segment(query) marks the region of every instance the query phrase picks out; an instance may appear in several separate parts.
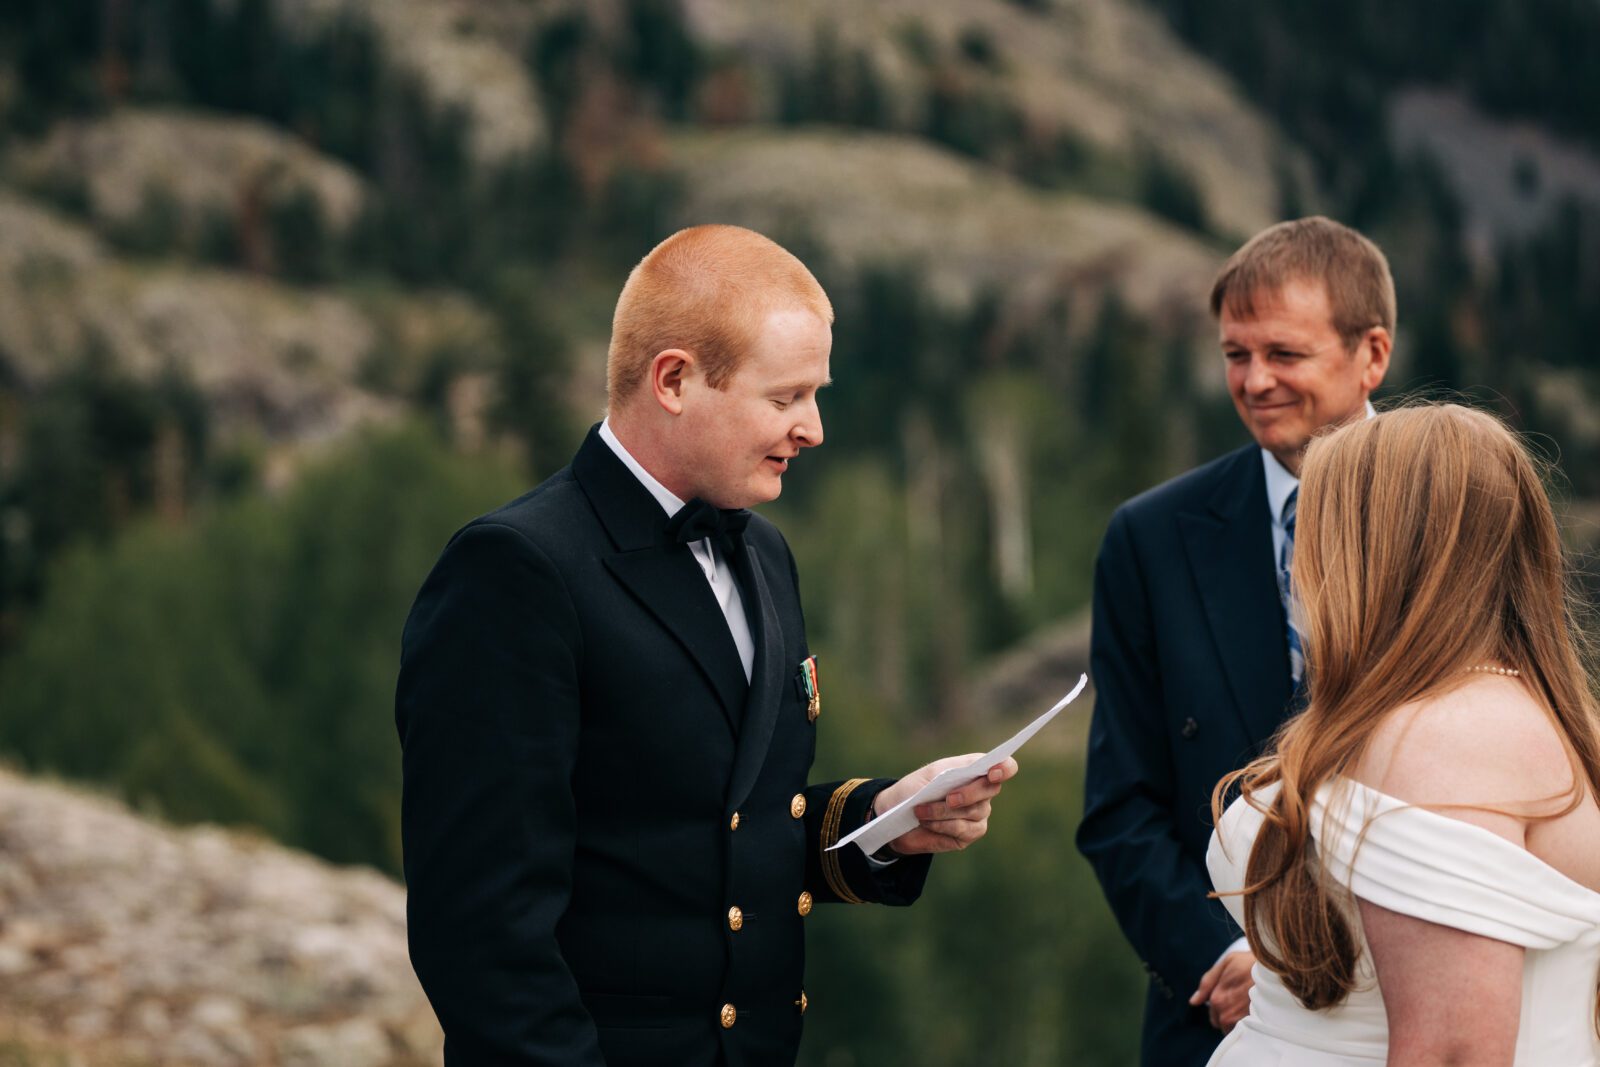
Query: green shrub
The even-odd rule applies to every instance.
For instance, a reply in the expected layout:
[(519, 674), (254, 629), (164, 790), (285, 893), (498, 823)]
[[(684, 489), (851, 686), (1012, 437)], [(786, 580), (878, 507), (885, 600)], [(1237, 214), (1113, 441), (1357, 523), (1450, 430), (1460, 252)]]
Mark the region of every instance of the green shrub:
[(454, 455), (427, 432), (407, 430), (368, 437), (311, 471), (281, 497), (251, 496), (222, 504), (186, 527), (141, 524), (107, 547), (85, 547), (68, 554), (52, 574), (48, 594), (13, 655), (0, 664), (6, 714), (0, 718), (0, 746), (32, 768), (110, 784), (140, 806), (171, 818), (248, 824), (334, 860), (398, 868), (398, 746), (391, 717), (400, 630), (412, 598), (449, 534), (461, 523), (523, 489), (521, 477), (503, 462)]

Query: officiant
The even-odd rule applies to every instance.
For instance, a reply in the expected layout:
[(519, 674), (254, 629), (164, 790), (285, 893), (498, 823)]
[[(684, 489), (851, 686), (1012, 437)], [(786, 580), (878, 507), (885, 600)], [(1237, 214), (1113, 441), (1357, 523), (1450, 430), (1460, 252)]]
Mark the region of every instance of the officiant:
[(1210, 900), (1205, 864), (1211, 791), (1222, 777), (1256, 757), (1297, 704), (1306, 669), (1300, 636), (1292, 625), (1291, 574), (1301, 458), (1314, 435), (1370, 413), (1369, 397), (1386, 375), (1397, 321), (1394, 285), (1386, 257), (1370, 239), (1331, 219), (1314, 217), (1278, 223), (1252, 238), (1223, 265), (1211, 290), (1227, 387), (1251, 443), (1127, 501), (1113, 515), (1101, 545), (1094, 581), (1091, 668), (1097, 692), (1087, 751), (1084, 815), (1075, 839), (1149, 977), (1139, 1062), (1146, 1067), (1195, 1067), (1206, 1062), (1223, 1035), (1248, 1011), (1254, 956), (1218, 900)]
[(937, 761), (899, 780), (870, 777), (808, 785), (817, 732), (839, 716), (806, 638), (794, 560), (779, 530), (747, 508), (777, 498), (790, 465), (824, 440), (817, 394), (829, 381), (832, 309), (820, 285), (798, 259), (757, 233), (731, 226), (699, 226), (668, 237), (632, 271), (617, 303), (608, 358), (608, 410), (567, 467), (519, 499), (471, 522), (453, 537), (420, 591), (404, 629), (396, 711), (403, 752), (402, 828), (412, 962), (445, 1030), (447, 1067), (502, 1065), (765, 1065), (793, 1063), (809, 1001), (803, 982), (804, 924), (817, 903), (908, 904), (918, 899), (934, 853), (963, 849), (985, 834), (992, 799), (1017, 767), (1014, 760), (918, 811), (919, 824), (873, 856), (828, 846), (969, 756)]

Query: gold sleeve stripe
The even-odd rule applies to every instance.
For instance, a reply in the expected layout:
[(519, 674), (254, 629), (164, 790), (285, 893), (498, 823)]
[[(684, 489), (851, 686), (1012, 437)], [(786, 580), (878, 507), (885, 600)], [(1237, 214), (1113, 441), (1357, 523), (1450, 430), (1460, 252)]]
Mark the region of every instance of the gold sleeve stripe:
[(831, 797), (825, 812), (821, 832), (821, 867), (830, 888), (843, 901), (856, 904), (865, 902), (851, 891), (842, 871), (840, 853), (827, 851), (841, 836), (840, 829), (847, 800), (854, 790), (870, 779), (857, 778), (846, 781), (838, 787)]

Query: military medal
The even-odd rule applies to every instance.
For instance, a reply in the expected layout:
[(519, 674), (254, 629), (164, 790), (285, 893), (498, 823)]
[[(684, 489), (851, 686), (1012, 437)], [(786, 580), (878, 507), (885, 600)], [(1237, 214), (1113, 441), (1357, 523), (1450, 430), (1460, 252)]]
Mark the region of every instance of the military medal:
[(811, 655), (802, 664), (802, 679), (807, 700), (806, 713), (809, 721), (814, 723), (819, 715), (821, 706), (817, 669), (817, 656)]

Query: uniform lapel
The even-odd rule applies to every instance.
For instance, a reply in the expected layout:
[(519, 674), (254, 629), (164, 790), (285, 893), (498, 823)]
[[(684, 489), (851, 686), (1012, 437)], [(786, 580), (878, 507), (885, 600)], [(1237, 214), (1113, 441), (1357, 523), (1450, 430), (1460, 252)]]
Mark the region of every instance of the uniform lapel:
[(605, 559), (605, 565), (629, 590), (641, 604), (665, 626), (693, 658), (715, 690), (730, 728), (740, 731), (738, 718), (749, 688), (744, 677), (743, 668), (725, 618), (702, 572), (692, 559), (687, 545), (675, 544), (615, 554)]
[(1242, 449), (1225, 471), (1205, 511), (1177, 515), (1188, 560), (1237, 709), (1250, 738), (1263, 742), (1278, 728), (1291, 694), (1286, 632), (1272, 559), (1272, 543), (1264, 474), (1258, 449)]
[(734, 566), (743, 583), (747, 614), (751, 620), (755, 650), (751, 681), (736, 751), (727, 804), (736, 809), (745, 802), (762, 768), (773, 734), (781, 701), (784, 672), (784, 641), (776, 609), (757, 554), (747, 542), (740, 540), (734, 556)]
[(715, 691), (728, 725), (736, 732), (749, 688), (734, 641), (711, 589), (686, 545), (666, 541), (667, 516), (662, 508), (599, 436), (596, 428), (592, 430), (572, 462), (574, 475), (619, 551), (602, 557), (605, 566), (652, 616), (664, 626), (693, 659)]

